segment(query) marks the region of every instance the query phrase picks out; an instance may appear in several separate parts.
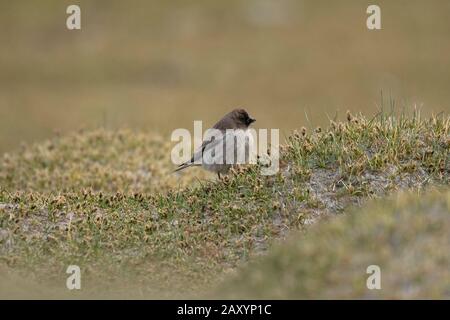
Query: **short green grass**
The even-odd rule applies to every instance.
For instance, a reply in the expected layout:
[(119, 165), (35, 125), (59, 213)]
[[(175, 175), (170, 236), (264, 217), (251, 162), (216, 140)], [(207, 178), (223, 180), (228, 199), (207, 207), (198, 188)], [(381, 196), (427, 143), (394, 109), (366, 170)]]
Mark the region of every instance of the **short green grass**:
[(82, 132), (31, 146), (24, 146), (21, 152), (4, 155), (0, 163), (0, 267), (7, 270), (26, 274), (39, 283), (48, 283), (55, 287), (65, 286), (65, 268), (71, 264), (79, 264), (83, 273), (84, 292), (94, 294), (107, 291), (104, 287), (139, 288), (132, 296), (144, 297), (179, 296), (191, 295), (211, 287), (253, 257), (263, 254), (275, 243), (284, 239), (291, 230), (302, 230), (322, 219), (339, 214), (351, 205), (360, 205), (369, 198), (382, 196), (400, 189), (421, 190), (430, 185), (449, 185), (450, 118), (441, 115), (427, 119), (379, 114), (371, 119), (348, 114), (345, 122), (331, 121), (329, 128), (310, 131), (300, 129), (289, 136), (281, 149), (280, 170), (275, 176), (260, 176), (258, 166), (240, 167), (220, 182), (199, 170), (179, 174), (171, 174), (173, 167), (169, 160), (171, 143), (157, 135), (149, 136), (129, 131), (112, 132), (106, 131)]

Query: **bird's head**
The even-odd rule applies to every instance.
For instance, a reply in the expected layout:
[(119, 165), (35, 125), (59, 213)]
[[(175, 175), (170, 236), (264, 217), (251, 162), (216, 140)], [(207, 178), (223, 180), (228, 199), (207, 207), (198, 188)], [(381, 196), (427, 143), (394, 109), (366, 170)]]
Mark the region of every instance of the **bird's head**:
[(236, 109), (232, 111), (232, 116), (238, 125), (246, 128), (252, 123), (256, 121), (254, 118), (250, 117), (248, 113), (243, 109)]

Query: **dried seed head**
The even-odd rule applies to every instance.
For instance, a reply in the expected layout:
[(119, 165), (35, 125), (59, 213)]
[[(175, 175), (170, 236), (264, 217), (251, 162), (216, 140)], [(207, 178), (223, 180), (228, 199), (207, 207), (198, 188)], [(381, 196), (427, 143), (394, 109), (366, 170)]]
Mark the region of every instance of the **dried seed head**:
[(351, 122), (353, 118), (353, 117), (349, 110), (348, 109), (346, 115), (348, 122)]
[(302, 126), (301, 131), (302, 136), (305, 136), (307, 131), (305, 127), (303, 127)]

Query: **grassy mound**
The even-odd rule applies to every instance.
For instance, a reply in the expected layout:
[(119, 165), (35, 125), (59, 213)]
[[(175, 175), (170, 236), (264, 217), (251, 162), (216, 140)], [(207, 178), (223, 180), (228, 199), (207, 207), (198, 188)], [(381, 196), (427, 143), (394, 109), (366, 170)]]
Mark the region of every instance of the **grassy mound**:
[[(387, 201), (378, 201), (363, 209), (355, 210), (326, 224), (317, 225), (305, 234), (297, 234), (281, 245), (276, 246), (267, 256), (249, 265), (236, 276), (229, 280), (218, 292), (219, 297), (270, 299), (286, 299), (375, 298), (406, 299), (450, 298), (450, 191), (435, 192), (419, 197), (415, 194), (402, 194)], [(381, 276), (381, 290), (369, 290), (365, 284), (369, 275), (365, 272), (370, 265), (380, 266)]]
[(136, 282), (157, 292), (165, 287), (183, 294), (217, 281), (219, 276), (267, 249), (275, 239), (284, 239), (290, 229), (302, 229), (324, 217), (335, 215), (351, 205), (359, 205), (368, 198), (384, 195), (398, 189), (411, 188), (419, 190), (428, 185), (449, 185), (450, 118), (436, 117), (429, 119), (378, 116), (370, 120), (349, 115), (346, 122), (338, 123), (332, 122), (326, 131), (319, 128), (310, 133), (303, 129), (293, 133), (287, 140), (281, 151), (280, 171), (274, 176), (261, 176), (257, 166), (239, 168), (222, 181), (206, 180), (207, 175), (196, 170), (180, 174), (168, 174), (173, 168), (169, 161), (170, 145), (159, 138), (128, 132), (113, 133), (102, 131), (75, 134), (25, 148), (21, 153), (5, 155), (0, 163), (0, 266), (7, 269), (22, 270), (39, 281), (65, 283), (65, 268), (71, 264), (78, 264), (83, 271), (85, 290), (95, 289), (94, 283), (103, 286), (115, 279), (125, 279), (124, 283)]

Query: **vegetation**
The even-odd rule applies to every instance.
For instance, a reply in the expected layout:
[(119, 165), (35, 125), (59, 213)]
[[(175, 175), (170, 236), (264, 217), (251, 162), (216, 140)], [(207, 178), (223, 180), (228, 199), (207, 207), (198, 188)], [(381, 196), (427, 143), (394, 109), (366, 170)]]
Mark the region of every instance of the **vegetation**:
[[(21, 152), (4, 155), (0, 163), (0, 267), (7, 275), (13, 270), (29, 275), (38, 282), (59, 288), (65, 284), (65, 270), (69, 264), (78, 264), (83, 271), (83, 290), (87, 295), (107, 291), (105, 287), (127, 290), (132, 287), (140, 289), (131, 296), (155, 297), (183, 295), (204, 292), (242, 264), (266, 251), (275, 243), (284, 239), (291, 230), (303, 230), (319, 220), (339, 214), (352, 205), (360, 205), (368, 199), (389, 194), (399, 189), (413, 189), (420, 192), (429, 185), (447, 186), (449, 182), (450, 118), (442, 116), (422, 120), (418, 114), (412, 117), (378, 115), (371, 120), (348, 113), (346, 122), (332, 122), (327, 129), (316, 128), (312, 133), (303, 128), (290, 135), (281, 149), (280, 170), (275, 176), (260, 176), (258, 166), (240, 167), (221, 181), (208, 179), (206, 174), (196, 170), (179, 175), (170, 173), (173, 167), (168, 158), (170, 147), (161, 137), (123, 131), (114, 133), (106, 131), (82, 132), (66, 137), (56, 137), (44, 143), (24, 147)], [(359, 234), (354, 232), (341, 242), (349, 250), (344, 257), (351, 257), (351, 250), (362, 252), (365, 243), (349, 245)], [(358, 217), (335, 222), (341, 228), (349, 220), (349, 231), (359, 227)], [(385, 224), (380, 220), (380, 226), (401, 230), (409, 227), (398, 225), (394, 217)], [(327, 272), (338, 255), (323, 258), (323, 272)], [(298, 271), (306, 277), (313, 271), (315, 259)], [(303, 266), (302, 251), (291, 244), (296, 262)], [(305, 289), (304, 297), (312, 297), (315, 292), (313, 284)], [(297, 296), (300, 286), (286, 291), (286, 297)], [(276, 292), (262, 289), (261, 296), (283, 296)], [(276, 260), (284, 251), (277, 249), (266, 261)], [(437, 207), (440, 219), (445, 212), (445, 201)], [(385, 217), (394, 210), (373, 209)], [(416, 205), (410, 215), (419, 215), (423, 207)], [(249, 279), (252, 289), (265, 285)], [(362, 229), (361, 237), (373, 235), (367, 231)], [(324, 245), (334, 241), (331, 232)], [(286, 256), (288, 271), (293, 260)], [(400, 216), (398, 222), (403, 223), (409, 216)], [(389, 250), (390, 246), (380, 245), (379, 250)], [(321, 242), (317, 241), (318, 250), (329, 250), (321, 247)], [(319, 236), (312, 236), (310, 243), (314, 243)], [(425, 205), (432, 205), (434, 195)], [(417, 232), (428, 232), (427, 226)], [(323, 297), (333, 293), (323, 291)], [(271, 270), (263, 268), (260, 274)], [(439, 232), (437, 241), (443, 240)]]
[[(358, 209), (324, 224), (317, 225), (305, 234), (295, 234), (287, 241), (273, 248), (268, 255), (247, 266), (218, 289), (216, 295), (222, 298), (285, 299), (347, 299), (351, 298), (364, 299), (372, 298), (405, 299), (441, 299), (450, 297), (450, 250), (450, 191), (435, 191), (420, 197), (416, 193), (404, 194), (371, 204), (363, 210)], [(369, 276), (366, 272), (369, 265), (376, 265), (380, 267), (381, 275), (381, 290), (368, 290), (366, 283)]]

